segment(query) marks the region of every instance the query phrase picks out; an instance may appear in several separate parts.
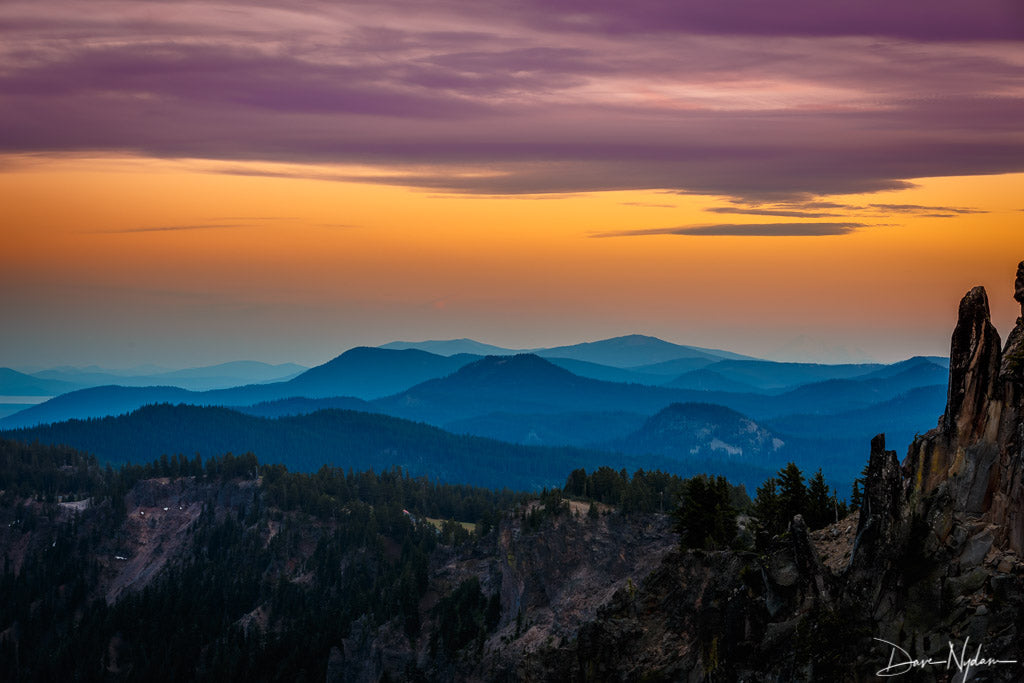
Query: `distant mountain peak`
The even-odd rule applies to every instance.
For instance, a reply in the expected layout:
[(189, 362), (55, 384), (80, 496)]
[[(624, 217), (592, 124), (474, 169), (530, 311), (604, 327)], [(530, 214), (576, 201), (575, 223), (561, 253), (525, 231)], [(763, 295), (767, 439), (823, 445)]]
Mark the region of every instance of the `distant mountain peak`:
[(416, 349), (444, 356), (452, 356), (462, 354), (487, 355), (502, 355), (514, 353), (512, 350), (480, 342), (467, 338), (446, 340), (431, 340), (415, 342), (403, 341), (396, 341), (382, 345), (378, 348), (388, 350), (399, 350)]
[(628, 452), (648, 452), (669, 457), (684, 459), (688, 457), (765, 458), (772, 456), (785, 445), (783, 441), (748, 417), (728, 407), (707, 403), (688, 402), (671, 404), (647, 420), (640, 430), (616, 444)]
[(519, 353), (531, 353), (544, 357), (583, 361), (616, 368), (631, 368), (685, 358), (692, 359), (698, 358), (714, 361), (725, 359), (751, 359), (751, 357), (721, 350), (676, 344), (650, 335), (635, 333), (605, 339), (569, 345), (516, 350), (487, 344), (466, 338), (446, 340), (433, 340), (417, 342), (397, 341), (386, 344), (376, 348), (391, 350), (417, 349), (445, 356), (452, 356), (460, 354), (488, 355), (513, 355)]
[(716, 404), (700, 402), (675, 402), (649, 418), (647, 423), (649, 427), (661, 425), (673, 424), (681, 418), (710, 421), (738, 420), (750, 420), (745, 415), (731, 408)]
[(489, 355), (479, 360), (470, 363), (457, 370), (453, 376), (458, 377), (465, 377), (496, 373), (524, 379), (535, 376), (540, 373), (561, 378), (578, 378), (572, 373), (533, 353), (521, 353), (512, 355)]
[(394, 349), (360, 346), (348, 350), (324, 364), (310, 369), (291, 380), (288, 385), (297, 390), (291, 395), (302, 395), (315, 398), (348, 395), (364, 398), (374, 398), (392, 394), (429, 379), (445, 376), (462, 366), (467, 359), (459, 357), (449, 357), (414, 348)]
[(539, 349), (534, 352), (544, 357), (580, 360), (621, 368), (637, 368), (682, 359), (704, 359), (712, 361), (727, 359), (749, 359), (749, 357), (723, 351), (676, 344), (653, 336), (638, 334), (628, 335), (574, 345)]
[[(623, 335), (603, 340), (605, 342), (619, 342), (625, 344), (637, 344), (650, 343), (671, 344), (671, 343), (654, 336), (633, 333), (635, 334)], [(601, 342), (593, 342), (597, 343)]]

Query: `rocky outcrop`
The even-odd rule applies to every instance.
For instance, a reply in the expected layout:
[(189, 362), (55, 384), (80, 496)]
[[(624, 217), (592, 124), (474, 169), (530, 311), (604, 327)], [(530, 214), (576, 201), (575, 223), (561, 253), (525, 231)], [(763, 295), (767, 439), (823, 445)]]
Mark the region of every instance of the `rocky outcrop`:
[(999, 378), (1001, 353), (999, 335), (991, 323), (987, 296), (984, 288), (976, 287), (965, 296), (960, 304), (958, 321), (952, 337), (950, 360), (950, 376), (946, 409), (936, 429), (917, 439), (910, 448), (905, 466), (911, 481), (913, 499), (918, 500), (954, 478), (958, 487), (968, 486), (970, 490), (957, 492), (965, 510), (980, 512), (988, 486), (987, 475), (991, 472), (997, 435), (993, 429), (998, 423), (1003, 403)]
[(845, 577), (846, 591), (849, 596), (855, 596), (870, 614), (880, 618), (892, 607), (884, 599), (885, 577), (890, 579), (898, 570), (900, 558), (892, 553), (892, 548), (900, 546), (904, 534), (901, 515), (902, 491), (902, 476), (895, 451), (885, 450), (885, 435), (878, 435), (872, 439), (857, 530), (851, 560)]
[(844, 638), (853, 646), (856, 624), (835, 610), (836, 577), (822, 565), (801, 516), (796, 516), (786, 533), (776, 538), (763, 554), (738, 551), (673, 550), (656, 569), (635, 585), (622, 588), (598, 611), (597, 618), (581, 627), (576, 638), (538, 652), (517, 669), (517, 680), (600, 681), (722, 681), (835, 680), (831, 644)]
[(999, 374), (1001, 380), (1019, 385), (1024, 381), (1024, 261), (1018, 267), (1015, 285), (1014, 299), (1021, 304), (1021, 314), (1013, 331), (1009, 335), (1004, 350)]
[[(1024, 661), (1017, 622), (1024, 600), (1024, 568), (1019, 559), (1024, 547), (1024, 499), (1021, 444), (1024, 431), (1024, 396), (1018, 359), (1024, 339), (1024, 316), (1018, 320), (1004, 348), (991, 321), (987, 293), (979, 286), (964, 295), (951, 341), (948, 404), (935, 429), (914, 439), (900, 468), (896, 467), (895, 454), (884, 450), (884, 438), (873, 440), (858, 534), (849, 569), (841, 579), (840, 603), (850, 608), (858, 602), (870, 608), (873, 637), (886, 639), (916, 658), (946, 661), (949, 645), (969, 639), (997, 659)], [(1021, 680), (1024, 670), (1004, 667), (983, 672), (993, 680)], [(1018, 266), (1015, 298), (1024, 304), (1024, 261)]]
[[(474, 543), (458, 547), (438, 546), (430, 561), (430, 587), (421, 604), (422, 631), (414, 643), (408, 640), (395, 620), (374, 628), (368, 619), (359, 619), (333, 658), (332, 680), (355, 683), (408, 678), (408, 671), (419, 671), (429, 680), (491, 681), (496, 680), (559, 680), (558, 672), (573, 670), (572, 661), (559, 654), (576, 644), (582, 626), (604, 622), (598, 612), (620, 602), (634, 617), (637, 612), (635, 599), (641, 580), (653, 571), (664, 571), (662, 563), (677, 543), (667, 514), (638, 514), (626, 516), (603, 505), (597, 515), (587, 514), (589, 506), (572, 502), (568, 511), (550, 516), (533, 529), (526, 521), (526, 509), (503, 519), (496, 531)], [(484, 596), (499, 595), (502, 614), (493, 631), (483, 640), (452, 654), (431, 645), (439, 629), (435, 609), (439, 601), (468, 579), (476, 579)]]
[(125, 496), (127, 514), (121, 527), (111, 539), (112, 553), (97, 560), (104, 569), (105, 600), (110, 604), (130, 593), (142, 590), (168, 566), (187, 556), (192, 540), (191, 532), (204, 509), (215, 510), (222, 519), (227, 510), (245, 509), (252, 505), (258, 493), (257, 481), (253, 479), (224, 482), (200, 482), (191, 477), (140, 480)]
[[(916, 438), (901, 466), (895, 452), (886, 450), (884, 434), (872, 439), (861, 510), (849, 564), (835, 574), (821, 564), (800, 517), (761, 554), (675, 552), (631, 594), (620, 591), (579, 634), (574, 644), (542, 652), (528, 678), (553, 673), (561, 680), (631, 680), (645, 676), (657, 680), (867, 680), (887, 664), (895, 646), (914, 659), (950, 664), (925, 666), (918, 680), (966, 678), (949, 657), (950, 650), (968, 645), (969, 654), (1024, 663), (1024, 635), (1018, 622), (1024, 606), (1024, 468), (1021, 451), (1024, 434), (1024, 310), (1004, 349), (990, 318), (987, 293), (978, 286), (964, 296), (951, 342), (948, 404), (935, 429)], [(1024, 681), (1024, 664), (971, 669), (971, 680)], [(1024, 262), (1018, 269), (1015, 298), (1024, 305)]]
[(583, 506), (574, 504), (571, 512), (546, 520), (537, 531), (530, 531), (517, 519), (508, 520), (499, 527), (494, 552), (484, 564), (474, 557), (464, 558), (453, 557), (436, 575), (453, 585), (466, 565), (480, 574), (482, 586), (492, 585), (501, 593), (502, 619), (484, 647), (485, 654), (471, 672), (471, 677), (481, 680), (493, 680), (496, 671), (513, 680), (528, 679), (542, 653), (572, 642), (581, 626), (596, 619), (599, 610), (620, 592), (626, 595), (635, 594), (639, 582), (659, 565), (676, 541), (669, 519), (666, 515), (639, 515), (627, 517), (614, 513), (590, 517)]
[(1000, 338), (990, 319), (988, 298), (983, 287), (974, 287), (960, 302), (958, 320), (952, 336), (950, 355), (950, 374), (947, 405), (941, 428), (958, 447), (978, 440), (985, 433), (991, 404), (1001, 399), (997, 380), (1000, 363)]
[[(956, 517), (959, 523), (985, 523), (993, 526), (994, 541), (997, 547), (1020, 553), (1024, 550), (1024, 491), (1022, 487), (1021, 443), (1024, 426), (1024, 362), (1024, 317), (1019, 318), (1004, 347), (1000, 349), (999, 336), (991, 322), (987, 297), (983, 288), (976, 287), (965, 296), (960, 305), (959, 318), (951, 342), (949, 397), (946, 410), (935, 429), (916, 439), (910, 448), (904, 466), (908, 481), (908, 503), (915, 514), (935, 517), (941, 500), (942, 516)], [(1023, 261), (1018, 268), (1015, 297), (1019, 301), (1024, 300), (1024, 265)]]

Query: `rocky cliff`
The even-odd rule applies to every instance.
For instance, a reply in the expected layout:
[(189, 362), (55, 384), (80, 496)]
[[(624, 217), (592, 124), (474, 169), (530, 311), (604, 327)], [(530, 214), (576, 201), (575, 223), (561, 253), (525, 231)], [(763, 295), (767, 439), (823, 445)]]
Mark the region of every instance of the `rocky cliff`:
[[(406, 640), (395, 622), (371, 632), (357, 627), (336, 654), (337, 665), (330, 680), (359, 683), (403, 676), (404, 671), (417, 670), (430, 680), (492, 681), (497, 680), (551, 679), (554, 674), (545, 658), (576, 640), (580, 627), (597, 619), (599, 609), (613, 600), (618, 593), (635, 594), (638, 581), (657, 569), (676, 541), (666, 514), (622, 515), (603, 505), (597, 514), (588, 514), (588, 507), (573, 501), (568, 511), (548, 518), (534, 530), (517, 513), (506, 518), (489, 538), (460, 548), (440, 548), (431, 559), (430, 588), (420, 607), (425, 621), (422, 635), (413, 643)], [(436, 616), (438, 602), (468, 580), (477, 582), (484, 594), (496, 594), (500, 598), (501, 618), (483, 643), (478, 641), (451, 653), (431, 644), (440, 628)]]
[[(1024, 485), (1021, 446), (1024, 441), (1024, 261), (1018, 269), (1014, 295), (1023, 311), (1004, 348), (991, 322), (986, 290), (974, 287), (962, 300), (952, 340), (948, 402), (936, 428), (914, 440), (902, 464), (880, 434), (871, 441), (861, 514), (810, 537), (800, 517), (759, 553), (674, 551), (633, 590), (619, 590), (572, 639), (543, 650), (519, 668), (520, 678), (538, 680), (687, 680), (691, 681), (872, 680), (878, 675), (902, 675), (904, 680), (1024, 680), (1024, 639), (1019, 618), (1024, 611)], [(823, 563), (818, 554), (824, 539), (850, 536), (857, 527), (848, 561)]]

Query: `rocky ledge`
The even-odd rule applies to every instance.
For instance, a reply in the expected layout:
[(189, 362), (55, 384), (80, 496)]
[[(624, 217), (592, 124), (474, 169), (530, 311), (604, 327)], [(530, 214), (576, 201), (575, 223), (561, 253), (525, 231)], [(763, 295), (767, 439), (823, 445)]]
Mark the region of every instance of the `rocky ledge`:
[(811, 536), (799, 516), (763, 553), (674, 551), (634, 590), (620, 590), (573, 639), (541, 652), (519, 667), (520, 679), (599, 680), (777, 681), (802, 680), (864, 681), (882, 674), (903, 676), (903, 680), (1024, 681), (1024, 637), (1020, 616), (1024, 612), (1024, 483), (1021, 446), (1024, 441), (1024, 261), (1018, 268), (1014, 295), (1023, 310), (1004, 347), (991, 321), (987, 293), (978, 286), (964, 296), (952, 338), (948, 402), (936, 428), (915, 439), (902, 463), (879, 434), (871, 442), (861, 513)]

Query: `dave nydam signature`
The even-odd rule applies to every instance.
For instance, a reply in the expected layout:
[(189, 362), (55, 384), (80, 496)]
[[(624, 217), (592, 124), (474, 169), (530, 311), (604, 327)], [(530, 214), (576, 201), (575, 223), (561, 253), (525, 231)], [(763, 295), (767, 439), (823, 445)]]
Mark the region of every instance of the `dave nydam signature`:
[(1018, 664), (1017, 660), (1001, 660), (983, 656), (981, 643), (977, 647), (972, 657), (968, 651), (970, 638), (966, 637), (958, 654), (952, 641), (948, 642), (949, 652), (946, 659), (915, 659), (905, 650), (893, 643), (879, 638), (873, 639), (888, 645), (892, 648), (887, 666), (877, 671), (876, 675), (880, 677), (891, 677), (905, 674), (915, 669), (924, 669), (931, 666), (944, 666), (947, 670), (954, 669), (959, 673), (963, 673), (963, 681), (968, 680), (971, 669), (994, 666)]

